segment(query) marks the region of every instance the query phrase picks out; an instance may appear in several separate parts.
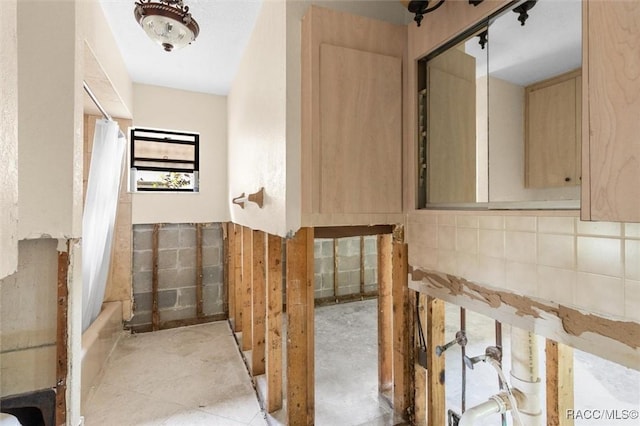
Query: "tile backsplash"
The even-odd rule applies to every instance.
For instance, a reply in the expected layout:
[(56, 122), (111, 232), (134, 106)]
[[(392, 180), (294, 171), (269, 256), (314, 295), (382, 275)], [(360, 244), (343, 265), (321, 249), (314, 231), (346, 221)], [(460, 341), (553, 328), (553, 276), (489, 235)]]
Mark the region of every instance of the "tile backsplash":
[(406, 237), (409, 247), (409, 265), (451, 274), (485, 285), (507, 289), (515, 293), (530, 296), (600, 314), (639, 322), (640, 284), (640, 223), (582, 222), (576, 212), (554, 212), (550, 213), (520, 212), (497, 213), (487, 212), (418, 211), (408, 215)]

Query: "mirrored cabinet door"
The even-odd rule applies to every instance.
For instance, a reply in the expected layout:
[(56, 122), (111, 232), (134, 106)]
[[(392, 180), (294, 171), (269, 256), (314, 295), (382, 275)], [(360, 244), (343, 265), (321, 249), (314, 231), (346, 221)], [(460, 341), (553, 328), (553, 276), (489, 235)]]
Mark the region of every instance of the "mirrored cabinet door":
[(581, 119), (581, 63), (582, 21), (581, 0), (528, 0), (511, 5), (496, 16), (418, 62), (418, 107), (419, 207), (557, 208), (579, 208), (581, 175), (580, 170)]

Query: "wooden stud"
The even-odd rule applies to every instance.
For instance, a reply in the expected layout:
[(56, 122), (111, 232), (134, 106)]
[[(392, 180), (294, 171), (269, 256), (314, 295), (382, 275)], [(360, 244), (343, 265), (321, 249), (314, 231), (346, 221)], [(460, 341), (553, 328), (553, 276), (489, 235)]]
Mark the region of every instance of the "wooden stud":
[(394, 228), (394, 225), (383, 225), (361, 226), (355, 225), (357, 226), (344, 226), (322, 227), (318, 227), (314, 228), (314, 234), (315, 238), (322, 238), (326, 239), (333, 238), (341, 238), (363, 236), (369, 236), (387, 234), (391, 234)]
[(229, 262), (230, 258), (229, 243), (229, 223), (222, 223), (223, 243), (223, 251), (222, 255), (223, 263), (223, 286), (222, 290), (223, 312), (229, 319), (230, 302), (229, 281)]
[(242, 350), (245, 351), (251, 350), (252, 346), (252, 269), (253, 265), (252, 258), (252, 230), (247, 227), (242, 227), (242, 290), (243, 294), (242, 317)]
[(333, 295), (336, 300), (339, 296), (338, 292), (339, 290), (339, 278), (338, 249), (338, 242), (335, 237), (333, 240), (333, 270), (334, 274), (333, 289)]
[(428, 419), (427, 424), (432, 425), (439, 424), (446, 425), (445, 372), (445, 356), (435, 356), (435, 350), (436, 346), (444, 344), (445, 308), (444, 301), (431, 297), (427, 297), (426, 316), (426, 324), (427, 330), (426, 334), (427, 360), (427, 388), (428, 402), (427, 413)]
[(378, 322), (378, 392), (392, 401), (393, 377), (393, 321), (392, 288), (393, 279), (392, 270), (392, 234), (385, 234), (378, 236)]
[[(428, 417), (427, 396), (428, 395), (427, 380), (428, 376), (427, 369), (420, 365), (416, 361), (415, 368), (415, 425), (420, 426), (424, 426), (428, 425)], [(419, 309), (417, 309), (417, 314), (423, 327), (427, 326), (427, 296), (423, 293), (419, 293)], [(429, 352), (433, 357), (433, 350)], [(426, 339), (426, 331), (425, 334), (425, 341)]]
[(68, 367), (68, 335), (67, 331), (68, 311), (68, 280), (69, 258), (69, 243), (67, 240), (67, 252), (58, 252), (57, 294), (58, 305), (57, 306), (57, 336), (56, 340), (57, 346), (56, 385), (55, 415), (56, 425), (66, 425), (67, 409), (66, 398)]
[(203, 273), (202, 250), (202, 224), (197, 222), (196, 227), (196, 290), (196, 314), (197, 318), (202, 318), (204, 315), (203, 286)]
[(287, 339), (287, 370), (286, 374), (287, 382), (287, 424), (292, 425), (314, 425), (314, 307), (313, 303), (314, 293), (314, 236), (312, 228), (300, 228), (293, 238), (287, 240), (286, 262), (288, 330)]
[(224, 248), (226, 255), (225, 272), (225, 276), (227, 280), (228, 314), (229, 320), (232, 330), (235, 330), (236, 310), (235, 297), (236, 293), (235, 266), (235, 237), (234, 224), (230, 222), (226, 224), (226, 234), (225, 248)]
[(567, 415), (568, 410), (574, 408), (574, 391), (573, 386), (574, 382), (573, 371), (573, 348), (569, 346), (550, 340), (546, 340), (546, 394), (547, 424), (562, 426), (573, 426), (574, 422), (573, 418)]
[(393, 286), (392, 292), (393, 302), (393, 370), (394, 390), (393, 401), (394, 411), (404, 419), (410, 421), (413, 414), (413, 399), (414, 395), (413, 388), (414, 381), (413, 362), (414, 355), (413, 350), (414, 325), (413, 320), (414, 316), (412, 300), (409, 296), (408, 281), (407, 244), (395, 240), (392, 245), (392, 264)]
[(159, 316), (158, 301), (158, 247), (160, 224), (154, 224), (152, 235), (152, 331), (157, 331), (159, 328), (160, 318)]
[(266, 377), (267, 381), (266, 394), (266, 411), (272, 413), (282, 408), (283, 399), (282, 390), (282, 300), (283, 293), (282, 284), (282, 240), (279, 236), (268, 235), (267, 246), (267, 292), (266, 296), (267, 310), (266, 325), (267, 329), (266, 340)]
[(252, 349), (251, 372), (253, 376), (261, 375), (265, 373), (265, 340), (266, 294), (265, 283), (266, 279), (265, 262), (265, 232), (253, 230), (252, 235), (252, 321)]
[(243, 315), (244, 297), (245, 295), (242, 276), (242, 226), (235, 224), (233, 225), (234, 239), (233, 237), (234, 245), (233, 249), (234, 263), (234, 268), (233, 272), (234, 276), (234, 282), (235, 292), (234, 301), (235, 305), (234, 328), (234, 332), (241, 332), (243, 324)]
[(365, 259), (364, 252), (365, 252), (364, 245), (365, 247), (364, 241), (364, 237), (360, 235), (360, 295), (364, 296), (365, 290)]

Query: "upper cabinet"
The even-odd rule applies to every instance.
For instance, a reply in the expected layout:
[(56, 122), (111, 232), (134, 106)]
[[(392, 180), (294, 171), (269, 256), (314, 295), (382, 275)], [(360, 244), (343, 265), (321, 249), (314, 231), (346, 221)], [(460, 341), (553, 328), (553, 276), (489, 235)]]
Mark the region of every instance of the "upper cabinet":
[(402, 190), (403, 62), (406, 57), (406, 27), (312, 6), (303, 19), (302, 26), (302, 208), (304, 225), (366, 224), (386, 221), (384, 215), (402, 213)]
[(525, 87), (525, 187), (530, 188), (546, 188), (578, 185), (581, 179), (580, 160), (582, 98), (581, 93), (581, 71), (577, 70)]
[(582, 151), (583, 167), (582, 220), (640, 222), (640, 22), (640, 1), (587, 1), (583, 6), (585, 25), (583, 55), (583, 77), (585, 102)]

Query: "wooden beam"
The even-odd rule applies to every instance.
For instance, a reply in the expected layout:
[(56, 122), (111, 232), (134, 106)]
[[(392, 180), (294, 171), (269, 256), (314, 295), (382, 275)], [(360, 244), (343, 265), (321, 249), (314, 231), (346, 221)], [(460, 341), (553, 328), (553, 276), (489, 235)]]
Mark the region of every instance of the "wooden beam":
[(251, 350), (252, 346), (252, 269), (253, 265), (252, 258), (252, 230), (247, 227), (242, 227), (242, 290), (243, 294), (242, 319), (242, 350), (245, 351)]
[(315, 238), (338, 238), (375, 235), (388, 234), (392, 233), (393, 229), (393, 225), (372, 225), (370, 226), (346, 226), (324, 227), (318, 227), (314, 228), (314, 234)]
[(378, 290), (379, 294), (378, 299), (378, 391), (392, 402), (393, 376), (393, 316), (392, 293), (393, 276), (392, 271), (392, 234), (378, 235)]
[(265, 232), (253, 230), (252, 235), (252, 329), (252, 349), (251, 372), (253, 376), (261, 375), (265, 373), (265, 341), (266, 293), (265, 284), (266, 280), (265, 261)]
[(339, 280), (338, 247), (338, 240), (335, 238), (333, 238), (333, 274), (334, 278), (333, 283), (333, 296), (336, 301), (339, 296), (338, 292), (339, 288)]
[(282, 390), (282, 300), (283, 293), (282, 284), (282, 240), (279, 236), (268, 235), (267, 244), (267, 291), (266, 298), (267, 304), (266, 325), (267, 329), (266, 340), (266, 376), (267, 382), (265, 407), (267, 412), (272, 413), (282, 408), (283, 399)]
[(232, 330), (235, 330), (235, 319), (236, 315), (235, 294), (236, 289), (235, 270), (235, 240), (234, 223), (228, 222), (225, 226), (225, 238), (226, 238), (224, 246), (225, 254), (225, 274), (227, 286), (228, 317)]
[(313, 302), (314, 294), (314, 237), (313, 228), (300, 228), (293, 238), (287, 240), (286, 260), (288, 329), (287, 340), (287, 370), (286, 374), (287, 382), (287, 425), (314, 425), (314, 306)]
[(201, 319), (204, 315), (203, 286), (203, 273), (202, 250), (202, 223), (196, 223), (196, 284), (196, 316)]
[(154, 224), (152, 235), (152, 330), (156, 332), (159, 328), (160, 318), (159, 316), (158, 301), (158, 247), (160, 224)]
[(414, 335), (414, 315), (413, 308), (414, 304), (409, 295), (408, 282), (407, 247), (405, 243), (396, 240), (392, 244), (392, 264), (393, 286), (392, 292), (393, 302), (393, 371), (394, 388), (393, 401), (394, 411), (406, 421), (410, 421), (413, 415), (414, 379), (413, 363), (414, 355), (413, 339)]
[[(428, 378), (427, 369), (423, 366), (418, 364), (416, 359), (415, 370), (415, 418), (414, 422), (416, 426), (424, 426), (428, 425), (428, 412), (427, 399), (428, 394), (427, 379)], [(426, 340), (426, 332), (424, 328), (427, 324), (427, 296), (424, 294), (419, 294), (419, 307), (417, 310), (417, 314), (420, 320)], [(429, 355), (433, 354), (432, 350)]]
[[(228, 319), (227, 315), (223, 314), (206, 315), (200, 318), (192, 318), (164, 321), (160, 321), (158, 328), (160, 330), (178, 328), (187, 326), (203, 324), (212, 322), (223, 321)], [(144, 333), (153, 331), (151, 324), (143, 324), (141, 325), (133, 325), (128, 328), (132, 333)]]
[(362, 294), (358, 293), (354, 293), (335, 297), (332, 296), (320, 298), (315, 298), (314, 303), (316, 307), (332, 305), (336, 305), (337, 304), (376, 298), (378, 297), (378, 291), (372, 291)]
[(68, 336), (67, 332), (68, 310), (68, 280), (69, 258), (69, 243), (67, 240), (67, 252), (58, 252), (57, 294), (57, 333), (56, 342), (57, 346), (56, 383), (56, 388), (55, 413), (56, 425), (66, 425), (67, 410), (66, 397), (68, 370)]
[(229, 262), (230, 258), (229, 243), (229, 223), (222, 223), (223, 245), (222, 249), (223, 269), (223, 286), (222, 290), (223, 312), (228, 318), (229, 316), (230, 303), (229, 280)]
[(234, 271), (233, 269), (234, 278), (235, 295), (234, 297), (235, 309), (235, 314), (233, 323), (235, 332), (241, 332), (243, 323), (243, 314), (244, 298), (245, 294), (242, 277), (242, 227), (234, 223), (233, 228), (234, 235), (233, 239), (234, 243), (233, 252), (234, 262)]
[(445, 310), (444, 301), (431, 297), (427, 297), (426, 304), (426, 326), (427, 330), (426, 335), (427, 359), (427, 385), (428, 405), (427, 409), (428, 425), (442, 424), (446, 424), (445, 373), (445, 356), (435, 356), (435, 350), (436, 346), (444, 344)]
[(360, 294), (364, 296), (365, 290), (365, 256), (364, 254), (365, 250), (364, 237), (360, 235)]
[(547, 339), (545, 351), (546, 353), (546, 392), (547, 424), (551, 424), (561, 426), (573, 426), (574, 420), (572, 417), (567, 415), (568, 410), (574, 408), (574, 398), (573, 351), (572, 347)]

